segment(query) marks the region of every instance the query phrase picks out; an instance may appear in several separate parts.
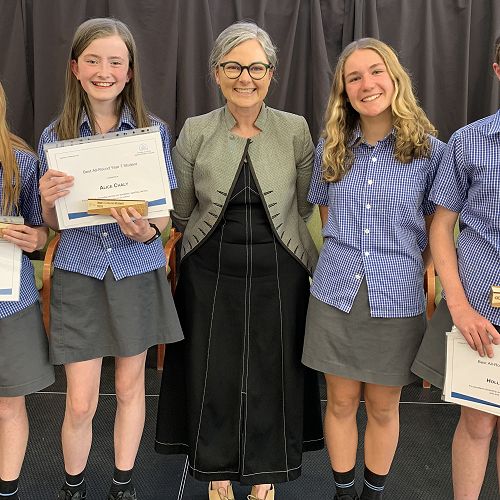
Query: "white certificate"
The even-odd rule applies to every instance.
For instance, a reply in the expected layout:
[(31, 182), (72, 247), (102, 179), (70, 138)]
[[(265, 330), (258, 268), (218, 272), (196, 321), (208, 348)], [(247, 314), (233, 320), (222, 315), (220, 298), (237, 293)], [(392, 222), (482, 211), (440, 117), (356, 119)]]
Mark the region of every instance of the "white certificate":
[(494, 353), (494, 358), (482, 357), (470, 347), (458, 329), (454, 326), (451, 332), (447, 332), (447, 350), (445, 384), (443, 394), (444, 400), (473, 408), (500, 416), (500, 346), (493, 345)]
[[(0, 238), (0, 301), (18, 301), (20, 292), (21, 260), (22, 262), (22, 250), (16, 245)], [(20, 217), (1, 217), (0, 222), (21, 224), (25, 221)]]
[(63, 172), (74, 177), (74, 183), (68, 195), (56, 201), (56, 211), (60, 229), (73, 228), (117, 222), (112, 217), (103, 215), (88, 215), (87, 210), (87, 199), (145, 200), (148, 204), (148, 218), (167, 217), (173, 207), (159, 126), (144, 128), (45, 144), (44, 148), (50, 168)]

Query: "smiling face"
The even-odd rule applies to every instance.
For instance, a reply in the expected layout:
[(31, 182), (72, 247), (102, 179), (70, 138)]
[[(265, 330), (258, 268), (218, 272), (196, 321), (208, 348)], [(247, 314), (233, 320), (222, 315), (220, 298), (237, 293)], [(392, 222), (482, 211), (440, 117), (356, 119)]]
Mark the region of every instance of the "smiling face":
[(73, 73), (86, 93), (92, 105), (105, 102), (113, 103), (132, 76), (132, 71), (129, 67), (129, 54), (126, 45), (118, 34), (107, 37), (95, 39), (89, 44), (77, 59), (71, 61), (71, 68)]
[[(273, 71), (269, 70), (265, 76), (259, 80), (255, 80), (250, 77), (248, 70), (244, 69), (240, 76), (235, 79), (228, 78), (223, 71), (219, 65), (215, 71), (215, 78), (220, 87), (223, 94), (226, 99), (229, 109), (236, 118), (239, 113), (255, 112), (257, 115), (267, 94), (272, 77)], [(254, 62), (269, 63), (268, 59), (260, 43), (255, 38), (241, 43), (234, 48), (222, 58), (219, 64), (230, 61), (236, 62), (243, 66), (249, 66)]]
[(395, 89), (394, 84), (389, 74), (386, 66), (382, 58), (376, 51), (369, 49), (359, 49), (354, 52), (346, 59), (344, 67), (344, 80), (345, 90), (349, 101), (352, 106), (359, 114), (362, 121), (372, 118), (387, 118), (392, 121), (392, 115), (391, 104)]

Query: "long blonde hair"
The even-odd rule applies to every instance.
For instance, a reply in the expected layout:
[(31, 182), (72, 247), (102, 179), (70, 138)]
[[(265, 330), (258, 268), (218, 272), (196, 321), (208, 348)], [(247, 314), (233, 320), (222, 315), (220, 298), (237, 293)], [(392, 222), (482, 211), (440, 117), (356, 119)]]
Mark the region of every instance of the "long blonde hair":
[(6, 119), (6, 96), (2, 85), (0, 82), (0, 162), (3, 174), (2, 191), (2, 197), (1, 215), (10, 215), (19, 208), (19, 203), (21, 184), (19, 168), (15, 154), (15, 149), (26, 151), (32, 151), (30, 147), (20, 138), (10, 132)]
[(73, 40), (66, 71), (65, 98), (62, 112), (56, 122), (55, 131), (61, 140), (78, 137), (81, 118), (83, 110), (87, 113), (94, 133), (96, 132), (96, 124), (94, 114), (87, 95), (72, 71), (71, 64), (72, 60), (77, 60), (90, 43), (97, 39), (118, 35), (123, 41), (128, 49), (129, 59), (129, 67), (132, 71), (132, 77), (116, 100), (116, 113), (119, 117), (124, 106), (128, 105), (138, 128), (145, 127), (151, 124), (143, 99), (139, 68), (137, 48), (131, 32), (123, 22), (110, 18), (96, 18), (85, 21), (77, 28)]
[(340, 55), (335, 70), (328, 104), (325, 116), (323, 163), (323, 179), (328, 182), (337, 182), (348, 172), (354, 161), (354, 155), (349, 143), (352, 139), (352, 135), (359, 122), (359, 115), (349, 103), (345, 89), (344, 68), (346, 61), (356, 50), (369, 49), (374, 51), (382, 58), (395, 88), (391, 103), (393, 126), (395, 133), (394, 157), (402, 163), (410, 163), (414, 158), (427, 157), (430, 153), (430, 141), (428, 134), (436, 135), (437, 131), (418, 104), (412, 88), (410, 77), (400, 63), (394, 50), (386, 44), (373, 38), (363, 38), (349, 44)]

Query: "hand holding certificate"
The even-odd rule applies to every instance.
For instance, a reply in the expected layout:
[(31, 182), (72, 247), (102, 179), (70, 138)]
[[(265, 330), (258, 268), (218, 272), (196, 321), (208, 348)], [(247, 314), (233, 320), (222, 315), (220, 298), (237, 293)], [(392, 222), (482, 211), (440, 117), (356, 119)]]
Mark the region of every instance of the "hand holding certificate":
[(100, 214), (109, 213), (109, 208), (130, 205), (138, 207), (142, 204), (147, 205), (148, 218), (166, 217), (173, 207), (159, 127), (151, 127), (144, 129), (139, 129), (52, 143), (44, 146), (50, 168), (65, 173), (75, 180), (68, 194), (55, 202), (57, 216), (60, 229), (72, 228), (116, 222), (112, 216)]
[(445, 384), (443, 392), (444, 400), (473, 408), (500, 416), (500, 345), (493, 345), (494, 358), (480, 357), (477, 352), (470, 347), (458, 329), (454, 326), (451, 332), (447, 332), (447, 350)]
[[(16, 245), (7, 241), (4, 238), (0, 238), (0, 301), (19, 301), (22, 250)], [(3, 229), (16, 224), (23, 224), (24, 221), (22, 217), (2, 217), (0, 224)]]

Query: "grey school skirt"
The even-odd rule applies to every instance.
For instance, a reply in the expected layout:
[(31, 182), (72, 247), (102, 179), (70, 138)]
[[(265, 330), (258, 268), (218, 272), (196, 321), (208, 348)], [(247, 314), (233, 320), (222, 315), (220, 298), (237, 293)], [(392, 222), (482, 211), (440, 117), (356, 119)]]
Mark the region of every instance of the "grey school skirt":
[(37, 302), (17, 313), (0, 320), (0, 397), (8, 397), (23, 396), (40, 390), (54, 383), (54, 370), (49, 360), (47, 340), (41, 318), (39, 303)]
[(140, 354), (153, 345), (176, 342), (183, 339), (182, 333), (164, 267), (153, 271), (119, 280), (114, 279), (112, 272), (108, 270), (103, 280), (97, 279), (80, 274), (59, 269), (54, 270), (51, 300), (50, 359), (53, 364), (63, 364), (99, 358), (105, 356), (125, 357)]
[[(411, 369), (413, 373), (426, 380), (438, 388), (443, 389), (444, 385), (444, 376), (446, 368), (446, 332), (450, 331), (453, 325), (453, 321), (445, 299), (442, 299), (430, 320), (422, 342)], [(499, 333), (500, 329), (499, 326), (494, 325)]]
[(411, 373), (410, 369), (420, 345), (426, 326), (426, 322), (424, 314), (413, 317), (401, 318), (385, 318), (371, 317), (366, 283), (364, 279), (350, 312), (346, 313), (317, 299), (311, 295), (307, 314), (305, 340), (302, 361), (305, 365), (321, 372), (368, 383), (391, 386), (403, 386), (416, 380), (416, 376)]

